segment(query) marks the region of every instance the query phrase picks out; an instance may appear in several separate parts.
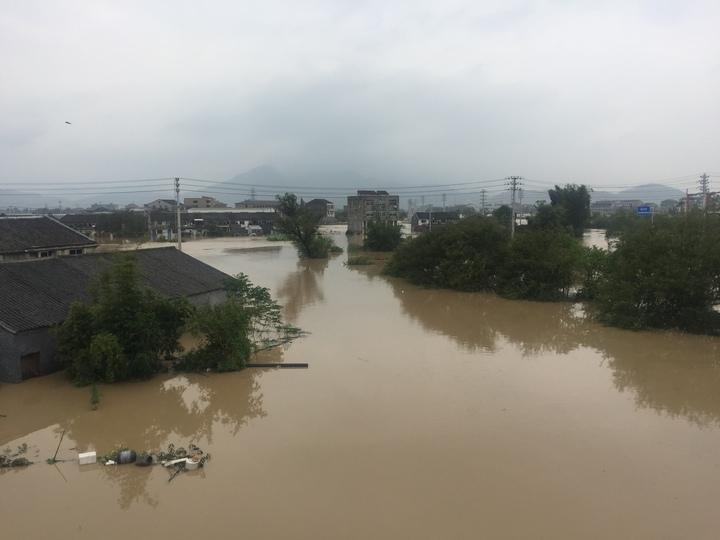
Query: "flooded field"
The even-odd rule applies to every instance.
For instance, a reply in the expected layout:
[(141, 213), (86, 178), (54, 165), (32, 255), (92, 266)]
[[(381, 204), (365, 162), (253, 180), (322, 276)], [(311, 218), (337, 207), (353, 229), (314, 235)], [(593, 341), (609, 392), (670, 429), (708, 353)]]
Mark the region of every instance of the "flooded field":
[[(380, 275), (376, 267), (345, 268), (345, 253), (328, 261), (299, 262), (291, 246), (248, 239), (187, 242), (185, 251), (228, 273), (246, 272), (256, 284), (269, 287), (285, 308), (287, 319), (311, 334), (267, 359), (311, 364), (308, 370), (250, 370), (229, 374), (159, 376), (148, 381), (100, 387), (100, 408), (90, 411), (88, 388), (74, 388), (61, 373), (0, 388), (0, 448), (29, 444), (29, 458), (39, 463), (25, 469), (0, 472), (0, 517), (3, 538), (248, 538), (357, 539), (596, 538), (717, 538), (720, 525), (717, 503), (720, 497), (720, 340), (679, 334), (621, 331), (587, 322), (580, 306), (502, 300), (491, 295), (425, 290)], [(210, 452), (213, 460), (202, 470), (185, 473), (169, 483), (166, 469), (76, 464), (76, 450), (107, 452), (119, 445), (154, 451), (171, 443), (186, 445), (191, 441)], [(54, 453), (61, 431), (68, 430), (57, 457), (71, 460), (53, 467), (43, 462)]]

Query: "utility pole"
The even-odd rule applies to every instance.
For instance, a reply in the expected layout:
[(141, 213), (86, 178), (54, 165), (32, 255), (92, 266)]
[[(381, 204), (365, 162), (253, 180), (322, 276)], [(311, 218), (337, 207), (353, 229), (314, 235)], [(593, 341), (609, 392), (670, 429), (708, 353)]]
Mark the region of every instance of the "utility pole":
[(482, 189), (481, 192), (481, 201), (482, 217), (486, 215), (485, 209), (486, 211), (486, 189)]
[(177, 223), (177, 249), (182, 252), (181, 218), (180, 197), (180, 178), (175, 176), (176, 205)]
[(709, 176), (704, 172), (700, 177), (699, 184), (700, 190), (702, 194), (703, 200), (703, 210), (705, 211), (707, 210), (707, 206), (709, 190)]
[(511, 192), (511, 238), (514, 238), (515, 230), (515, 204), (517, 191), (521, 188), (522, 184), (522, 176), (511, 176), (506, 178), (507, 182), (508, 188)]

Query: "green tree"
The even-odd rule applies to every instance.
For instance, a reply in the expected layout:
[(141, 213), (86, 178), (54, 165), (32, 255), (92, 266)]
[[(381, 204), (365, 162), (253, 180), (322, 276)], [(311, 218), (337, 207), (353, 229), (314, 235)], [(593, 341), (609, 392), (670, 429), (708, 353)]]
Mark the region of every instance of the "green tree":
[(503, 205), (493, 210), (492, 215), (497, 221), (498, 223), (509, 228), (513, 212), (509, 205)]
[(555, 228), (563, 228), (567, 222), (565, 209), (559, 206), (554, 206), (546, 204), (540, 204), (537, 208), (535, 215), (531, 218), (529, 223), (530, 227), (542, 229)]
[(301, 258), (327, 258), (329, 253), (336, 250), (331, 239), (323, 236), (319, 233), (321, 216), (299, 203), (295, 194), (287, 193), (285, 195), (276, 197), (280, 203), (278, 210), (279, 217), (276, 222), (275, 227), (278, 231), (291, 239)]
[(434, 229), (416, 238), (401, 244), (385, 267), (386, 274), (405, 278), (414, 283), (422, 285), (472, 291), (492, 290), (496, 287), (498, 276), (508, 252), (508, 230), (493, 219), (479, 216), (465, 219), (457, 223)]
[(110, 382), (134, 378), (147, 377), (158, 371), (162, 359), (170, 356), (179, 349), (178, 341), (184, 321), (190, 309), (185, 299), (171, 299), (163, 298), (139, 285), (135, 260), (131, 254), (118, 255), (110, 269), (102, 273), (96, 286), (92, 288), (89, 303), (73, 303), (66, 319), (56, 330), (59, 355), (71, 376), (79, 384), (88, 384), (95, 381)]
[(561, 207), (564, 211), (564, 215), (565, 225), (571, 227), (576, 237), (581, 237), (585, 228), (587, 227), (590, 221), (590, 193), (585, 185), (568, 184), (564, 187), (556, 186), (548, 191), (552, 206)]
[(571, 235), (560, 228), (540, 229), (530, 228), (518, 231), (511, 244), (510, 253), (506, 259), (501, 277), (499, 291), (502, 295), (512, 298), (516, 298), (549, 301), (567, 298), (574, 283), (582, 255), (580, 243)]
[(219, 371), (230, 371), (244, 368), (248, 358), (253, 352), (288, 342), (302, 335), (299, 329), (283, 322), (281, 314), (281, 306), (271, 298), (269, 289), (253, 285), (245, 274), (239, 274), (235, 277), (226, 280), (227, 301), (219, 305), (201, 307), (195, 310), (187, 325), (187, 329), (201, 341), (201, 345), (184, 356), (180, 365), (182, 369), (197, 371), (209, 369)]
[(720, 334), (720, 314), (713, 309), (720, 299), (720, 218), (695, 213), (684, 217), (656, 218), (654, 225), (645, 220), (636, 222), (634, 226), (623, 230), (608, 261), (606, 277), (598, 288), (597, 305), (599, 319), (611, 325), (634, 329), (649, 328), (676, 328), (686, 331), (713, 334)]
[(366, 249), (373, 251), (381, 251), (379, 252), (394, 251), (400, 245), (402, 238), (401, 225), (394, 225), (390, 222), (374, 221), (368, 222), (366, 237), (364, 243)]

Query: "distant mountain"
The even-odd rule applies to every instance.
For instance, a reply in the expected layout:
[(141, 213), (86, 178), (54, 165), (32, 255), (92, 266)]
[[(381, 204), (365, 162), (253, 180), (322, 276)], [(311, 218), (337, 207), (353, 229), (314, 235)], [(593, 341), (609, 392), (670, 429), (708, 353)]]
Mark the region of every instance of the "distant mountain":
[[(673, 199), (677, 200), (684, 196), (684, 192), (676, 188), (660, 184), (647, 184), (616, 191), (591, 191), (591, 201), (614, 200), (640, 200), (644, 202), (653, 202), (658, 203), (666, 199)], [(532, 204), (540, 200), (549, 202), (548, 191), (528, 190), (523, 190), (522, 197), (523, 204)], [(509, 204), (511, 196), (509, 191), (505, 191), (489, 198), (491, 203), (498, 204)]]
[(0, 210), (12, 207), (16, 207), (20, 209), (29, 208), (40, 208), (47, 207), (54, 208), (58, 206), (58, 201), (62, 201), (63, 206), (68, 206), (69, 201), (64, 197), (50, 196), (30, 191), (6, 190), (0, 189)]

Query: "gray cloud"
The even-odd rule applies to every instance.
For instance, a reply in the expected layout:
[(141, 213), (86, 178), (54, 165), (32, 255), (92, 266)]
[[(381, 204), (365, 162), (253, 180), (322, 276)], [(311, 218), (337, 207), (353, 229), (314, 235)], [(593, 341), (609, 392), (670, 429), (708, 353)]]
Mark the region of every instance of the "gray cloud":
[(532, 177), (610, 184), (680, 175), (704, 169), (719, 170), (717, 126), (720, 114), (720, 38), (715, 28), (720, 12), (716, 2), (485, 2), (305, 2), (93, 2), (24, 2), (5, 6), (0, 21), (0, 180), (48, 179), (135, 178), (178, 175), (222, 179), (261, 164), (272, 163), (290, 178), (321, 178), (339, 185), (364, 177), (387, 183), (447, 182), (498, 177), (516, 173)]

